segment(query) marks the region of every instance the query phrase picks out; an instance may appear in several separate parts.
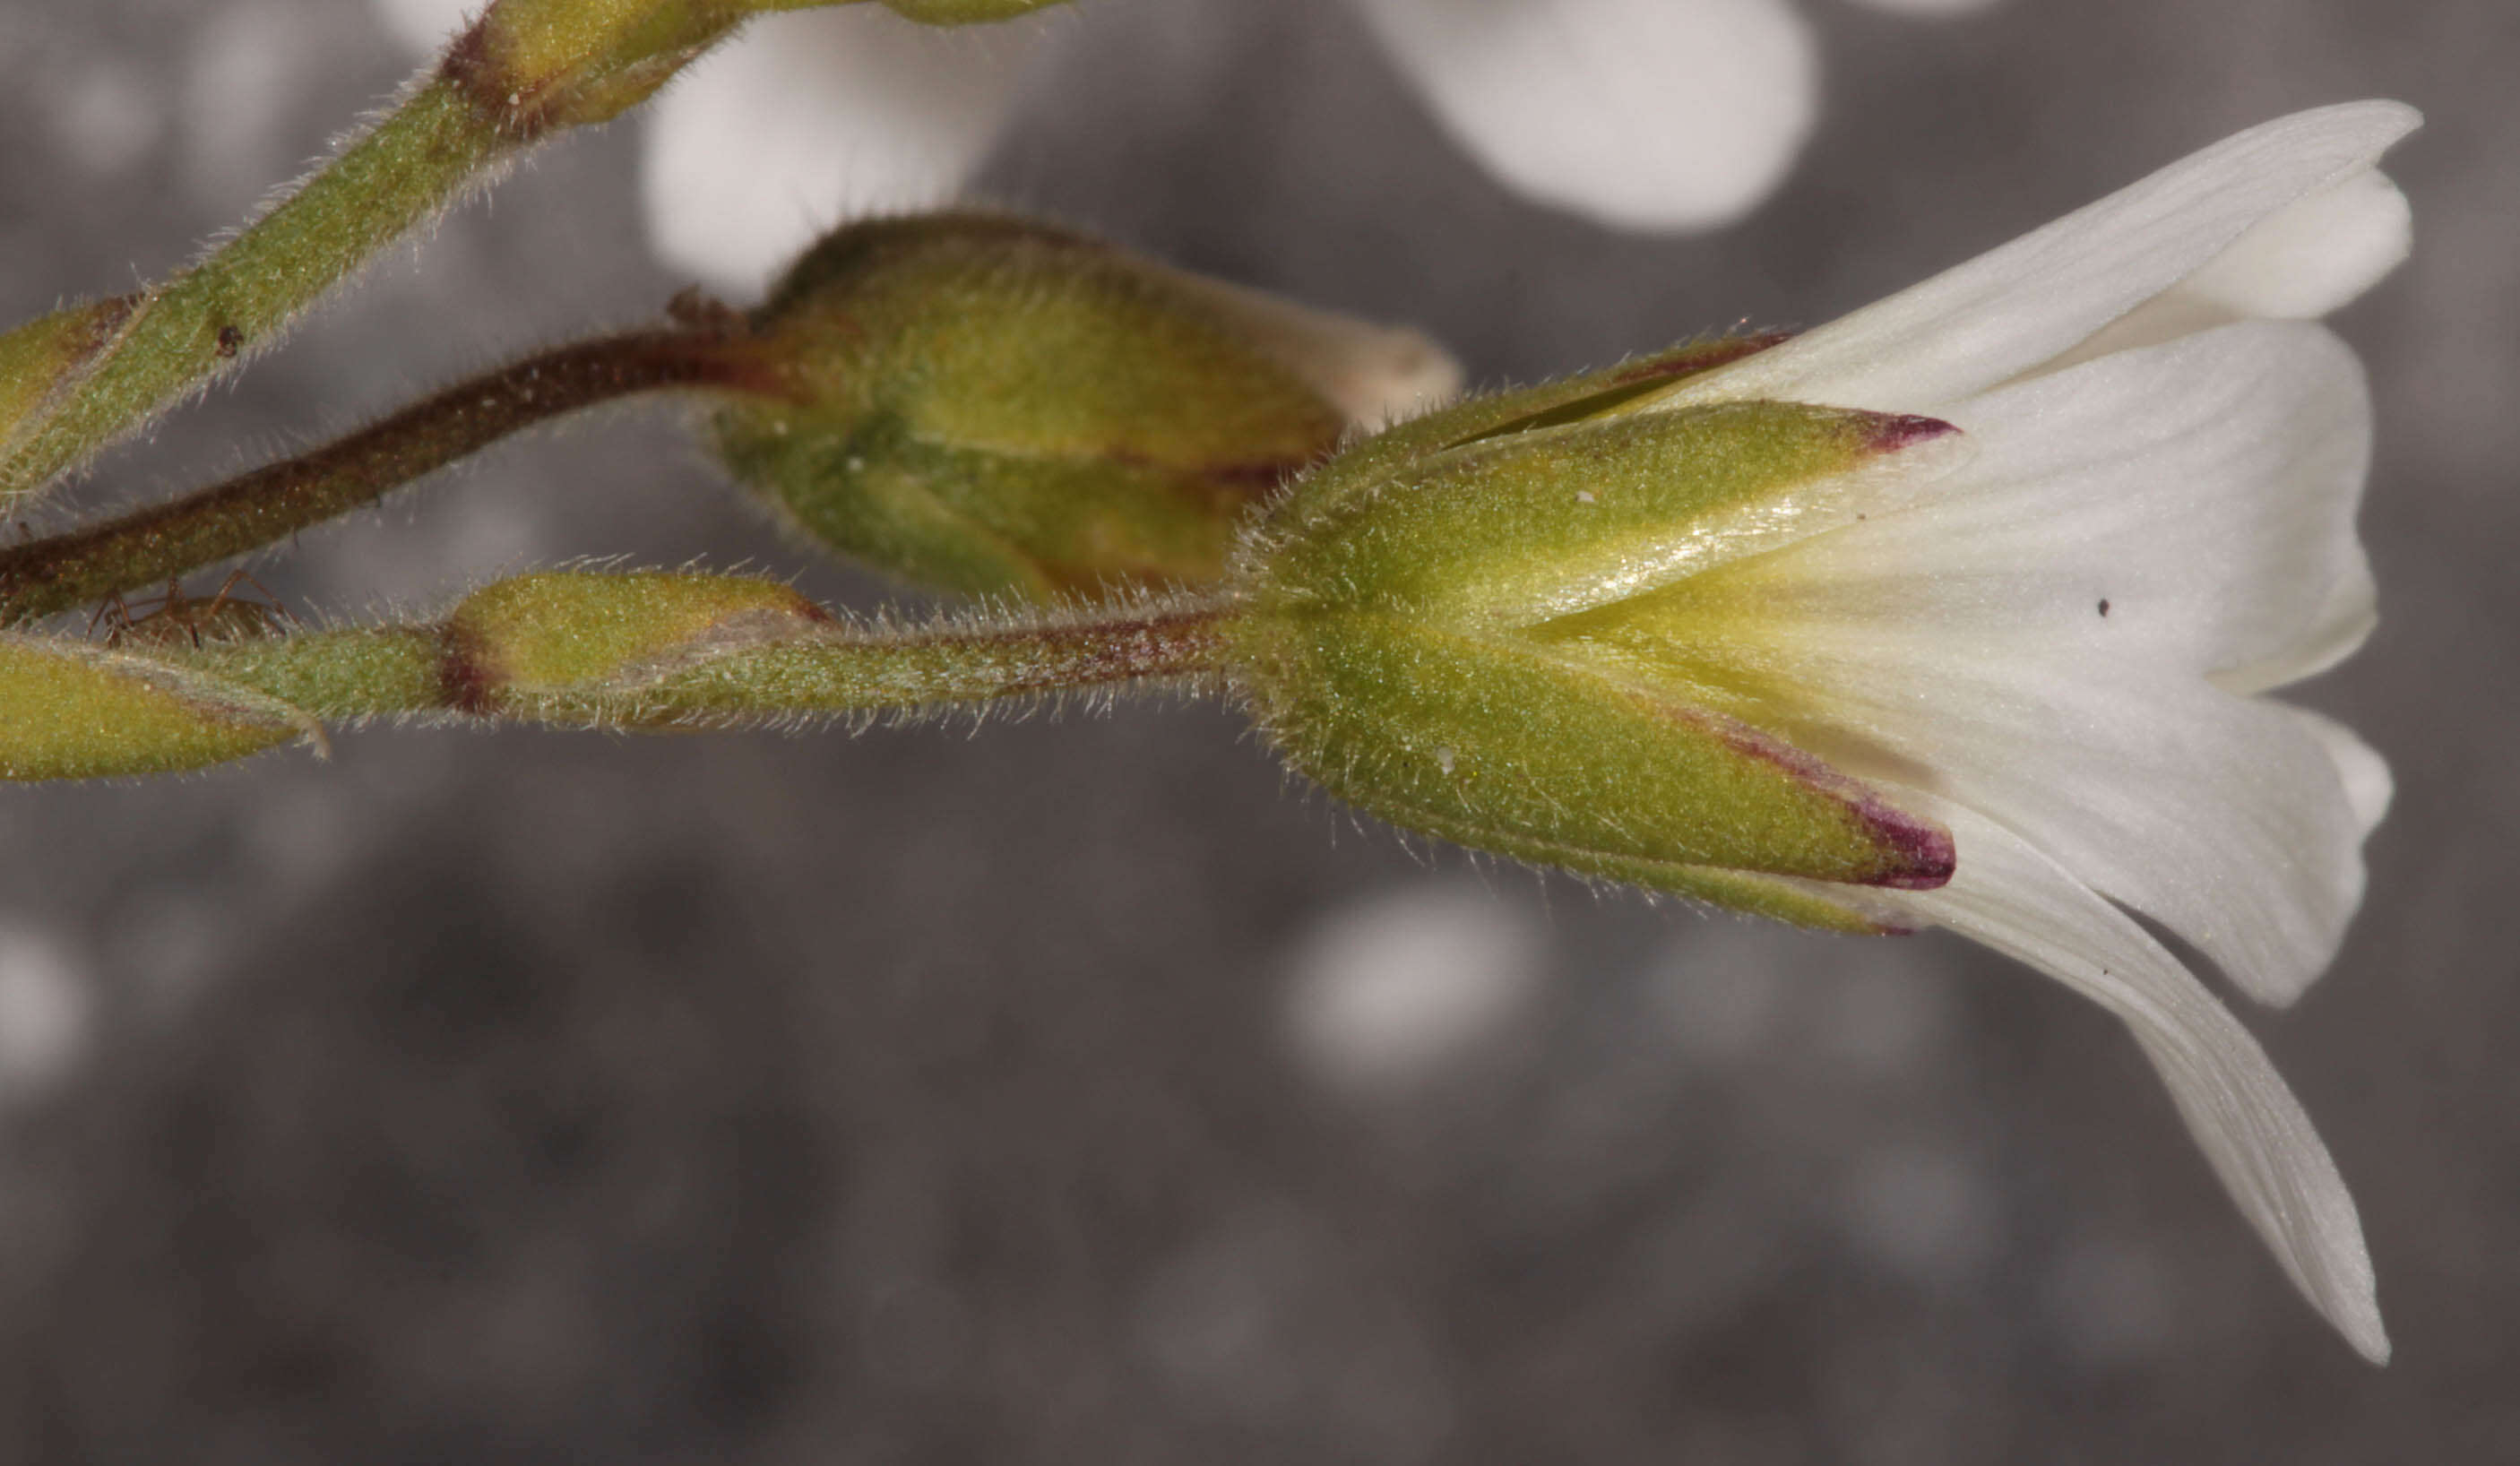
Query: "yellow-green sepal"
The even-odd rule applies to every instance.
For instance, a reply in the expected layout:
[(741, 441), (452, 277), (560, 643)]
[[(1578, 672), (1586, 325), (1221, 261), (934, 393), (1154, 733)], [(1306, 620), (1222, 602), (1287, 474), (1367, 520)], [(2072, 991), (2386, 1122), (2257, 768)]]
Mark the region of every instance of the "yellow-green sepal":
[(1829, 521), (1863, 485), (1856, 475), (1889, 451), (1950, 430), (1937, 422), (1791, 403), (1747, 402), (1650, 415), (1609, 417), (1483, 436), (1422, 456), (1327, 507), (1296, 496), (1257, 537), (1241, 570), (1245, 593), (1262, 603), (1383, 605), (1446, 626), (1491, 630), (1527, 627), (1626, 599)]
[(1097, 459), (1012, 456), (923, 438), (899, 417), (881, 413), (862, 421), (853, 431), (721, 436), (721, 460), (737, 477), (750, 483), (814, 484), (819, 491), (784, 497), (788, 520), (816, 544), (920, 584), (973, 594), (1010, 594), (1035, 600), (1120, 585), (1202, 584), (1222, 576), (1236, 525), (1249, 507), (1250, 494), (1234, 486), (1150, 465)]
[(77, 303), (35, 318), (0, 335), (0, 452), (14, 443), (22, 423), (37, 420), (80, 379), (81, 370), (104, 349), (132, 315), (134, 298), (118, 296)]
[(1540, 866), (1561, 869), (1590, 879), (1616, 882), (1739, 912), (1819, 930), (1861, 936), (1906, 935), (1916, 929), (1913, 921), (1862, 899), (1855, 887), (1834, 886), (1822, 889), (1793, 878), (1615, 855), (1468, 824), (1394, 800), (1386, 800), (1378, 812), (1384, 820), (1418, 832)]
[(1752, 355), (1785, 338), (1777, 333), (1701, 337), (1598, 370), (1521, 388), (1468, 397), (1416, 416), (1343, 448), (1337, 457), (1293, 484), (1275, 513), (1288, 519), (1302, 519), (1327, 511), (1351, 496), (1372, 489), (1393, 475), (1409, 473), (1431, 457), (1466, 443), (1598, 417), (1662, 387)]
[(567, 719), (572, 708), (585, 707), (590, 721), (631, 721), (636, 690), (718, 655), (820, 631), (831, 624), (827, 612), (781, 581), (687, 572), (559, 571), (525, 575), (495, 583), (463, 600), (444, 622), (445, 674), (452, 702), (461, 711)]
[(185, 666), (73, 642), (13, 633), (0, 635), (0, 777), (14, 780), (72, 779), (172, 773), (227, 762), (303, 737), (322, 747), (322, 728), (301, 710), (258, 691)]
[(1249, 610), (1236, 623), (1234, 668), (1260, 723), (1288, 761), (1334, 795), (1401, 824), (1420, 826), (1485, 848), (1547, 848), (1552, 864), (1622, 878), (1641, 866), (1699, 866), (1860, 884), (1933, 886), (1950, 875), (1950, 835), (1808, 756), (1730, 720), (1692, 708), (1670, 690), (1624, 681), (1601, 668), (1516, 644), (1366, 608)]
[(740, 0), (498, 0), (452, 45), (441, 72), (506, 132), (520, 135), (603, 122), (644, 102), (696, 57), (736, 29), (756, 7)]
[[(1401, 824), (1508, 854), (1843, 930), (1885, 924), (1858, 896), (1839, 903), (1790, 882), (1926, 889), (1950, 878), (1954, 858), (1949, 831), (1776, 733), (1732, 715), (1718, 690), (1596, 630), (1710, 571), (1897, 503), (1949, 466), (1925, 446), (1955, 436), (1940, 421), (1763, 400), (1646, 414), (1620, 410), (1651, 377), (1525, 395), (1411, 423), (1351, 448), (1289, 495), (1237, 559), (1233, 676), (1274, 741), (1294, 766), (1342, 798)], [(1339, 480), (1342, 493), (1315, 494), (1314, 479)]]

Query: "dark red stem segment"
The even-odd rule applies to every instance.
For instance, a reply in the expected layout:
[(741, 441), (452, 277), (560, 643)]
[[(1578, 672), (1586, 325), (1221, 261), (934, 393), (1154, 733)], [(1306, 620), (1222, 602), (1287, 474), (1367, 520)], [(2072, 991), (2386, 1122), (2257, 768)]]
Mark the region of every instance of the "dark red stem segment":
[(329, 444), (173, 500), (68, 533), (0, 550), (0, 626), (29, 620), (160, 584), (186, 572), (260, 549), (364, 505), (519, 430), (601, 403), (657, 390), (694, 387), (778, 392), (778, 376), (735, 327), (679, 325), (567, 344), (512, 363), (428, 397)]

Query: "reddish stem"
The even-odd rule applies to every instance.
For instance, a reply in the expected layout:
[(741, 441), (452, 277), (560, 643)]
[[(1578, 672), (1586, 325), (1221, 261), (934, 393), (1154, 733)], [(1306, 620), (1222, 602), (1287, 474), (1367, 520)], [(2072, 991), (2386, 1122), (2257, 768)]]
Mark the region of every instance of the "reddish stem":
[(779, 390), (776, 373), (724, 317), (705, 315), (686, 323), (563, 345), (520, 360), (443, 390), (307, 454), (265, 466), (178, 499), (59, 536), (0, 550), (0, 625), (37, 618), (157, 584), (216, 561), (252, 552), (362, 506), (523, 428), (602, 403), (657, 390), (698, 387), (771, 393)]

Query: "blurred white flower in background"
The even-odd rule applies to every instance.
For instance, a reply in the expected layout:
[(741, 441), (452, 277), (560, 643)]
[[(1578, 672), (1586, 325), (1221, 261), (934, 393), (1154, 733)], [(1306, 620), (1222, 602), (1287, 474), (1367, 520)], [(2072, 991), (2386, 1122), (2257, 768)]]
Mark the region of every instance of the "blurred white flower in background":
[(97, 985), (89, 965), (64, 935), (18, 913), (0, 912), (0, 1106), (37, 1097), (69, 1077), (86, 1054), (93, 1035)]
[(1473, 881), (1405, 885), (1334, 910), (1307, 937), (1291, 959), (1286, 1000), (1287, 1033), (1299, 1062), (1341, 1091), (1357, 1097), (1390, 1097), (1439, 1077), (1507, 1032), (1536, 998), (1549, 960), (1548, 933), (1537, 921)]
[[(1733, 222), (1761, 202), (1780, 181), (1810, 132), (1818, 109), (1819, 60), (1810, 27), (1790, 0), (1355, 0), (1395, 63), (1453, 139), (1517, 194), (1608, 226), (1642, 230), (1702, 230)], [(1860, 0), (1881, 10), (1923, 14), (1977, 9), (1988, 0)]]
[[(1705, 230), (1737, 220), (1772, 193), (1800, 150), (1817, 113), (1819, 62), (1810, 27), (1791, 0), (1354, 0), (1367, 22), (1444, 130), (1503, 183), (1527, 198), (1610, 227), (1646, 230)], [(722, 289), (752, 289), (834, 221), (868, 211), (928, 205), (953, 197), (983, 160), (1064, 17), (1055, 11), (1014, 22), (941, 30), (914, 24), (876, 5), (845, 5), (764, 18), (663, 92), (649, 110), (645, 189), (650, 227), (661, 257)], [(389, 28), (417, 48), (436, 49), (479, 0), (373, 0)], [(1859, 0), (1882, 11), (1926, 17), (1979, 9), (1993, 0)]]

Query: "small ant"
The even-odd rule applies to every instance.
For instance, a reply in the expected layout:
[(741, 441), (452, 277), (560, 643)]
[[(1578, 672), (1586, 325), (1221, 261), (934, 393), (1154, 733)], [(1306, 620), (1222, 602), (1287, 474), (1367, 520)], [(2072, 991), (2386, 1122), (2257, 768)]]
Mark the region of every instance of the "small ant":
[[(203, 643), (266, 637), (282, 633), (284, 623), (303, 625), (271, 592), (242, 567), (232, 572), (211, 598), (185, 597), (177, 577), (169, 577), (166, 593), (136, 615), (119, 595), (109, 596), (90, 618), (88, 632), (92, 637), (102, 625), (108, 647), (133, 643), (153, 646), (172, 645), (185, 641), (198, 649)], [(269, 598), (260, 600), (236, 593), (241, 583)]]

